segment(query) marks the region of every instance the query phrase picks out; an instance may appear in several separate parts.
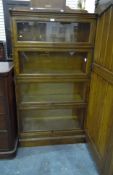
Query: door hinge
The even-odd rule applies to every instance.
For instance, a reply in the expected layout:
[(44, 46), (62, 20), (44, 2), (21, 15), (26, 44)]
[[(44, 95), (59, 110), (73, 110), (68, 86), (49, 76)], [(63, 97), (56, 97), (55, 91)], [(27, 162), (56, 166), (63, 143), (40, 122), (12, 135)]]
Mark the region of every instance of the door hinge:
[(94, 69), (94, 64), (92, 62), (91, 67), (91, 73)]

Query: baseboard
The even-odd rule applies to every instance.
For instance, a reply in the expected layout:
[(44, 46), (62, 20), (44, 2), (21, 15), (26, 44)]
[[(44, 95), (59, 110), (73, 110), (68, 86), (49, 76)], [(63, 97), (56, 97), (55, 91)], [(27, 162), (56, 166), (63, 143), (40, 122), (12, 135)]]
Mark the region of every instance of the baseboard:
[(6, 151), (0, 151), (0, 159), (7, 159), (14, 158), (16, 155), (18, 144), (18, 139), (17, 137), (15, 141), (14, 148), (12, 150)]
[(19, 139), (19, 146), (24, 147), (38, 146), (51, 145), (64, 144), (68, 144), (81, 143), (85, 143), (86, 141), (85, 135), (80, 135), (76, 136), (67, 136), (59, 137), (55, 137), (49, 138), (51, 137), (41, 138), (33, 138), (27, 139), (29, 138), (24, 139), (26, 138), (22, 139)]

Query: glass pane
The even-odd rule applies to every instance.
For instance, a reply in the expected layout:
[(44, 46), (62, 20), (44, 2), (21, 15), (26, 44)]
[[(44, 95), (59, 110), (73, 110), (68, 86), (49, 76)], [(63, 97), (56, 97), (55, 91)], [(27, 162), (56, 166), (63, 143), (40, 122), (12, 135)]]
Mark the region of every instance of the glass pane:
[(89, 41), (90, 27), (90, 23), (84, 22), (74, 22), (76, 23), (70, 22), (41, 22), (34, 20), (36, 21), (29, 21), (17, 22), (17, 40), (20, 41), (30, 41), (47, 42), (53, 43), (55, 42), (62, 43), (60, 42), (70, 43), (83, 42), (87, 42)]
[(24, 52), (19, 52), (20, 72), (23, 73), (38, 73), (62, 74), (71, 74), (75, 73), (86, 72), (86, 67), (87, 55), (89, 55), (85, 52), (76, 52), (72, 51), (68, 52), (40, 52), (26, 51), (22, 51)]
[(38, 109), (39, 110), (34, 109), (32, 110), (26, 110), (20, 111), (21, 121), (21, 126), (22, 130), (27, 132), (28, 131), (40, 131), (62, 130), (75, 129), (79, 129), (82, 127), (81, 121), (80, 123), (82, 116), (83, 118), (83, 114), (80, 110), (70, 109), (51, 109), (53, 110), (47, 109), (42, 109), (44, 110)]
[(20, 102), (26, 102), (24, 103), (35, 102), (43, 103), (46, 102), (71, 102), (80, 101), (84, 99), (84, 83), (72, 83), (68, 82), (70, 83), (26, 83), (19, 85), (19, 94)]

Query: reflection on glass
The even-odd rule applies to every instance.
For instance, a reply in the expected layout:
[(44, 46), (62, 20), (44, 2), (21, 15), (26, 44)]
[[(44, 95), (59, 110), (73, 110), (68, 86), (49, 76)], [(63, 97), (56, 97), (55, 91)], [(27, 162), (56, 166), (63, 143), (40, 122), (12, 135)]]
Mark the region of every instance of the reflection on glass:
[(19, 52), (20, 72), (23, 73), (37, 73), (41, 74), (45, 73), (52, 74), (68, 74), (81, 73), (86, 72), (87, 53), (88, 52), (76, 52), (72, 51), (68, 52), (44, 52), (26, 51), (22, 51), (24, 52)]
[(47, 22), (29, 21), (25, 21), (21, 22), (17, 22), (17, 40), (20, 41), (30, 41), (47, 42), (65, 42), (69, 43), (82, 42), (88, 42), (89, 40), (90, 27), (90, 23), (80, 22), (71, 23), (65, 22)]

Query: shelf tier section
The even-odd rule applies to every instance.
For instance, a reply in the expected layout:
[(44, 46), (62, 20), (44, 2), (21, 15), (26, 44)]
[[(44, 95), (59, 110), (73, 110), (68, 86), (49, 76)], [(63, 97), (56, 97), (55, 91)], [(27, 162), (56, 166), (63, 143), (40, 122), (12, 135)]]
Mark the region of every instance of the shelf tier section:
[(29, 75), (51, 75), (55, 76), (56, 75), (60, 76), (67, 75), (78, 75), (80, 74), (85, 75), (89, 75), (91, 71), (91, 66), (92, 60), (93, 50), (89, 49), (72, 49), (74, 48), (68, 49), (62, 49), (58, 48), (56, 49), (54, 48), (53, 50), (48, 48), (40, 48), (42, 49), (36, 48), (15, 48), (15, 66), (16, 74), (18, 75), (22, 74), (23, 75), (31, 74)]
[(34, 48), (36, 45), (40, 47), (45, 47), (50, 44), (50, 47), (61, 44), (61, 47), (65, 46), (69, 47), (69, 45), (78, 45), (80, 46), (81, 44), (88, 45), (94, 45), (94, 39), (96, 28), (96, 16), (94, 15), (87, 15), (83, 14), (82, 17), (80, 13), (76, 14), (75, 13), (71, 14), (67, 13), (52, 13), (50, 12), (46, 13), (31, 12), (20, 12), (16, 13), (13, 11), (11, 15), (12, 15), (12, 21), (13, 37), (13, 41), (16, 47), (17, 46), (26, 46), (30, 47), (31, 43), (32, 44)]
[(42, 104), (53, 104), (57, 103), (61, 104), (66, 103), (71, 103), (82, 102), (86, 101), (87, 95), (88, 83), (86, 82), (48, 82), (34, 82), (30, 81), (28, 82), (25, 80), (24, 82), (20, 80), (16, 82), (17, 98), (17, 102), (20, 104), (28, 104), (32, 105), (33, 104), (37, 105)]
[[(82, 74), (66, 75), (45, 75), (40, 74), (33, 75), (35, 74), (22, 75), (22, 74), (16, 77), (16, 84), (17, 102), (18, 114), (19, 132), (20, 146), (29, 146), (52, 144), (67, 143), (85, 142), (84, 127), (84, 119), (86, 114), (87, 102), (87, 98), (89, 86), (90, 77)], [(51, 133), (50, 136), (44, 136), (43, 133), (47, 133), (47, 134)], [(54, 133), (58, 133), (56, 137)], [(29, 137), (32, 135), (32, 138)], [(75, 135), (71, 134), (74, 133)], [(40, 137), (39, 135), (40, 132)], [(61, 133), (66, 133), (64, 134)], [(41, 136), (42, 133), (42, 138)]]
[(30, 107), (29, 105), (23, 106), (25, 105), (20, 105), (18, 112), (19, 118), (18, 117), (19, 128), (19, 132), (20, 144), (24, 146), (27, 144), (28, 145), (39, 145), (44, 143), (47, 144), (50, 142), (50, 144), (59, 143), (70, 143), (83, 142), (85, 141), (84, 130), (84, 126), (85, 108), (86, 104), (84, 103), (85, 104), (69, 105), (56, 105), (38, 107), (36, 106), (32, 106)]

